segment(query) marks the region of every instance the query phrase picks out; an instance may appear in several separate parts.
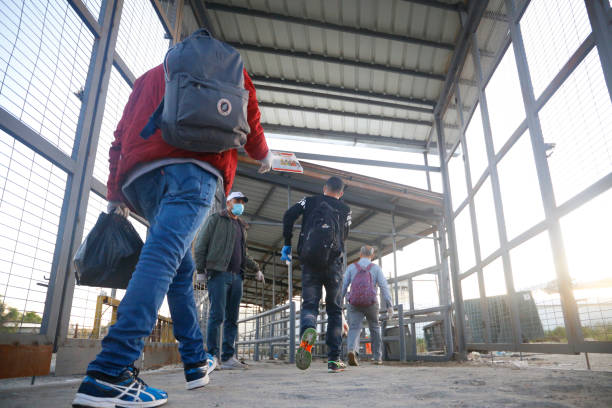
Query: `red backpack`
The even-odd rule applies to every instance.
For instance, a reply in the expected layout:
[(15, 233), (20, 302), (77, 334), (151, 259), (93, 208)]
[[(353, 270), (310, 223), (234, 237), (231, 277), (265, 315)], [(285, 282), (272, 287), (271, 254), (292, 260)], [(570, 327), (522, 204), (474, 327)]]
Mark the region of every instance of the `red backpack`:
[(352, 281), (348, 300), (351, 305), (361, 307), (371, 306), (377, 302), (377, 293), (370, 271), (374, 264), (371, 262), (365, 270), (359, 263), (354, 263), (354, 266), (358, 269)]

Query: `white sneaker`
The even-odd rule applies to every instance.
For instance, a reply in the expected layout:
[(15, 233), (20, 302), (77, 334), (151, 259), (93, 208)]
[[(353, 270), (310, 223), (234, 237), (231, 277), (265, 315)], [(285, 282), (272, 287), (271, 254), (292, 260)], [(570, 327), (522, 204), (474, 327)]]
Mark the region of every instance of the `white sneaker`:
[(234, 356), (229, 359), (230, 360), (224, 361), (222, 362), (221, 367), (224, 370), (233, 370), (237, 369), (239, 370), (243, 370), (248, 368), (248, 364), (238, 361)]
[(207, 360), (207, 374), (209, 374), (215, 370), (218, 366), (217, 356), (210, 356), (209, 354), (209, 358)]

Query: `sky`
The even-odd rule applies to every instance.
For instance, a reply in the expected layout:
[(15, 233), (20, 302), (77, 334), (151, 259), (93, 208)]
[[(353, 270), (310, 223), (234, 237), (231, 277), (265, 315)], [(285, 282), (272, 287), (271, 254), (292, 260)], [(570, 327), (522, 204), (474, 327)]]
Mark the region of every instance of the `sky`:
[[(72, 151), (80, 103), (73, 93), (85, 80), (93, 36), (68, 6), (58, 3), (46, 7), (41, 3), (0, 0), (0, 105), (67, 154)], [(0, 131), (0, 295), (19, 309), (43, 312), (46, 289), (44, 285), (49, 276), (61, 202), (67, 174)], [(593, 50), (539, 113), (545, 142), (555, 144), (548, 160), (556, 199), (559, 206), (612, 171), (612, 105), (604, 83), (597, 51)], [(536, 99), (590, 31), (583, 0), (540, 0), (531, 4), (521, 22)], [(610, 249), (612, 190), (609, 190), (560, 220), (570, 274), (575, 283), (593, 282), (612, 277), (612, 268), (607, 255)], [(545, 219), (527, 131), (498, 165), (507, 236), (511, 240)], [(125, 2), (117, 49), (136, 77), (160, 62), (169, 42), (150, 40), (163, 37), (163, 30), (147, 0)], [(499, 151), (525, 115), (511, 46), (486, 89), (495, 152)], [(537, 302), (556, 305), (559, 296), (541, 289), (555, 278), (554, 261), (548, 237), (545, 231), (510, 252), (516, 290), (531, 290)], [(111, 76), (93, 176), (104, 183), (107, 176), (107, 151), (131, 89), (114, 67)], [(491, 185), (488, 178), (474, 198), (483, 259), (492, 253), (499, 245)], [(322, 162), (320, 164), (425, 189), (427, 185), (424, 172)], [(476, 109), (466, 133), (473, 185), (487, 166), (480, 109)], [(399, 276), (435, 264), (432, 240), (420, 240), (397, 253)], [(423, 164), (422, 154), (334, 144), (334, 155)], [(456, 218), (460, 271), (465, 272), (476, 264), (468, 210), (464, 209)], [(269, 133), (267, 141), (273, 150), (329, 154), (329, 144), (308, 142)], [(99, 289), (76, 287), (71, 323), (89, 324)], [(462, 155), (458, 154), (449, 163), (453, 208), (457, 209), (467, 195)], [(490, 296), (506, 293), (501, 260), (497, 259), (484, 268), (486, 293)], [(436, 279), (425, 277), (415, 283), (417, 308), (436, 304)], [(581, 302), (612, 300), (612, 288), (575, 290), (575, 297)], [(91, 193), (85, 228), (85, 234), (107, 203)], [(463, 281), (462, 288), (466, 299), (479, 295), (473, 275)], [(393, 257), (383, 258), (383, 270), (388, 277), (393, 273)], [(441, 192), (440, 173), (431, 173), (433, 191)], [(436, 157), (430, 155), (430, 165), (438, 165)], [(20, 17), (19, 42), (14, 46)], [(145, 234), (144, 227), (135, 223), (141, 234)]]

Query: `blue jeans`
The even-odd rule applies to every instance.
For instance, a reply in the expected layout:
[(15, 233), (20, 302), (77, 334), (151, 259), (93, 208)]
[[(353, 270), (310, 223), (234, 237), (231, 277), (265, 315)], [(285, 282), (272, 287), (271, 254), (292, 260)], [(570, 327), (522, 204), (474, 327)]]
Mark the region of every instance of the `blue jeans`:
[(216, 188), (216, 177), (193, 163), (170, 165), (153, 170), (139, 177), (130, 184), (125, 192), (126, 196), (135, 209), (149, 221), (150, 227), (136, 267), (123, 298), (118, 308), (117, 320), (102, 342), (102, 350), (88, 367), (88, 372), (93, 371), (116, 376), (140, 357), (144, 344), (143, 339), (149, 336), (157, 320), (157, 313), (167, 295), (175, 336), (179, 343), (179, 351), (184, 364), (194, 364), (206, 361), (206, 354), (203, 348), (203, 339), (197, 319), (192, 279), (195, 267), (191, 252), (191, 244), (198, 229), (205, 219), (213, 202)]
[(327, 270), (317, 270), (306, 264), (302, 264), (302, 296), (303, 300), (300, 313), (300, 337), (307, 328), (314, 328), (316, 331), (316, 322), (319, 312), (319, 305), (322, 295), (322, 288), (324, 285), (326, 292), (326, 297), (325, 302), (328, 318), (326, 340), (326, 344), (328, 348), (328, 359), (332, 361), (336, 361), (340, 358), (342, 339), (342, 304), (341, 306), (342, 295), (341, 291), (342, 285), (342, 261), (338, 260), (329, 266)]
[(226, 361), (236, 354), (234, 345), (237, 336), (238, 328), (237, 323), (239, 315), (240, 304), (243, 292), (243, 286), (242, 277), (238, 274), (230, 272), (223, 272), (213, 271), (212, 275), (207, 284), (209, 294), (210, 308), (209, 318), (207, 328), (207, 348), (209, 354), (217, 356), (219, 353), (219, 327), (223, 322), (223, 339), (221, 360)]

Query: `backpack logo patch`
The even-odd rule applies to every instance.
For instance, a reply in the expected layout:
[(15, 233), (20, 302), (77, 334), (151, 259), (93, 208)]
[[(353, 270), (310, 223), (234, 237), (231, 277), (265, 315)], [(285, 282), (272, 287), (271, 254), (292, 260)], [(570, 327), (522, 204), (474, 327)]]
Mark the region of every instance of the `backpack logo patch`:
[(232, 106), (229, 100), (225, 98), (221, 98), (218, 102), (217, 105), (217, 109), (219, 113), (223, 116), (227, 116), (231, 113), (232, 107)]

